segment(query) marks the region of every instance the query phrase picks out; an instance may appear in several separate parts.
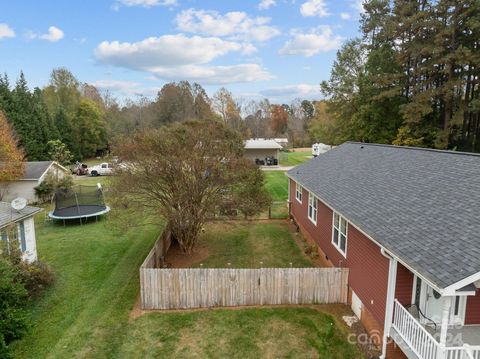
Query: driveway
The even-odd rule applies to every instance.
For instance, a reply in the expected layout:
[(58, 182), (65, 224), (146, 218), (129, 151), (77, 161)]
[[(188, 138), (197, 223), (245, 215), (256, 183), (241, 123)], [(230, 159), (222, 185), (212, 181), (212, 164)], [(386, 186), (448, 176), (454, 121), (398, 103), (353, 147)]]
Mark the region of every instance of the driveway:
[(295, 167), (293, 166), (261, 166), (260, 168), (265, 171), (288, 171), (293, 168)]

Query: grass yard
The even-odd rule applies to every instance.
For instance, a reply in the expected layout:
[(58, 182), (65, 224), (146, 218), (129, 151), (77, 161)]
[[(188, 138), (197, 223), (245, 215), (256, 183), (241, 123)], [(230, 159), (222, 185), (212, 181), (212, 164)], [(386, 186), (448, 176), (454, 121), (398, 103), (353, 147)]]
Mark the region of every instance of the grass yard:
[(288, 179), (283, 171), (265, 171), (265, 187), (271, 195), (273, 203), (272, 202), (271, 217), (279, 219), (288, 217), (288, 208), (287, 204), (288, 194)]
[(214, 310), (177, 313), (154, 313), (138, 318), (132, 326), (127, 339), (117, 354), (119, 358), (235, 358), (243, 359), (272, 358), (287, 358), (310, 359), (314, 358), (345, 359), (363, 358), (356, 348), (346, 342), (347, 331), (343, 324), (336, 321), (333, 316), (308, 308), (290, 308), (270, 309)]
[[(215, 268), (225, 268), (229, 262), (232, 267), (241, 268), (276, 267), (289, 267), (291, 262), (293, 267), (309, 267), (313, 265), (311, 261), (304, 256), (294, 240), (286, 222), (275, 221), (269, 222), (253, 222), (233, 221), (208, 224), (199, 244), (202, 250), (208, 252), (208, 257), (201, 261), (204, 267)], [(199, 262), (194, 266), (199, 266)]]
[(265, 171), (265, 186), (271, 195), (273, 201), (281, 201), (285, 202), (288, 198), (288, 179), (283, 171)]
[[(347, 342), (348, 328), (339, 319), (341, 314), (329, 312), (328, 307), (306, 308), (295, 307), (281, 308), (249, 308), (233, 310), (224, 309), (200, 311), (152, 312), (136, 318), (131, 314), (139, 295), (139, 266), (151, 248), (162, 228), (152, 226), (132, 227), (127, 231), (113, 228), (114, 220), (109, 220), (83, 225), (56, 225), (44, 222), (44, 212), (36, 216), (37, 245), (40, 258), (54, 269), (57, 282), (40, 298), (31, 304), (32, 326), (27, 336), (14, 345), (14, 358), (238, 358), (364, 358), (358, 349)], [(229, 261), (233, 266), (250, 267), (259, 266), (262, 260), (265, 266), (305, 266), (311, 265), (293, 241), (286, 222), (238, 222), (232, 223), (215, 223), (209, 226), (202, 237), (209, 254), (203, 262), (205, 266), (222, 266)], [(94, 184), (104, 177), (78, 180), (77, 182), (90, 181)], [(349, 312), (345, 306), (337, 306), (341, 310)]]
[(312, 154), (311, 149), (310, 151), (300, 152), (281, 152), (279, 161), (281, 166), (295, 166), (307, 161), (308, 160), (312, 158)]

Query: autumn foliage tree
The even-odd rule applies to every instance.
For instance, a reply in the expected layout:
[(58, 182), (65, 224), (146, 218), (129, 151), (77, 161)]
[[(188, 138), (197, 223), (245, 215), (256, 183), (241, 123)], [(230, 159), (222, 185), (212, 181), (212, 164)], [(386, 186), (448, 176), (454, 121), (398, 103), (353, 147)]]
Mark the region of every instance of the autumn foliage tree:
[(288, 113), (283, 105), (272, 105), (271, 108), (271, 112), (272, 130), (275, 135), (278, 135), (283, 134), (286, 132), (288, 124)]
[(226, 207), (236, 209), (246, 216), (256, 214), (267, 208), (270, 202), (269, 195), (265, 192), (263, 173), (252, 163), (243, 157), (244, 145), (238, 133), (230, 129), (220, 121), (208, 120), (176, 123), (156, 129), (138, 133), (133, 136), (120, 138), (115, 145), (115, 152), (125, 164), (118, 167), (116, 176), (112, 178), (111, 192), (115, 205), (137, 213), (142, 211), (159, 224), (166, 219), (166, 231), (171, 239), (179, 243), (184, 252), (191, 253), (204, 224), (217, 209)]
[(24, 156), (23, 151), (18, 148), (16, 140), (13, 133), (13, 129), (8, 122), (5, 115), (0, 110), (0, 200), (2, 197), (3, 191), (8, 181), (14, 180), (22, 175), (24, 171)]

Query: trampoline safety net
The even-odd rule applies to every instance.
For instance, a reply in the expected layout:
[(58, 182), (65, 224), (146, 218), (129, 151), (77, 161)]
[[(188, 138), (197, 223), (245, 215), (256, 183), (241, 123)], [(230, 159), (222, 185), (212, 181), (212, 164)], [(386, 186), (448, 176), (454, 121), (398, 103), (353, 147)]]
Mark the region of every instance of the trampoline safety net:
[(95, 186), (78, 185), (69, 190), (60, 190), (55, 193), (55, 207), (53, 214), (60, 217), (65, 217), (88, 216), (105, 210), (106, 208), (103, 193), (101, 187)]

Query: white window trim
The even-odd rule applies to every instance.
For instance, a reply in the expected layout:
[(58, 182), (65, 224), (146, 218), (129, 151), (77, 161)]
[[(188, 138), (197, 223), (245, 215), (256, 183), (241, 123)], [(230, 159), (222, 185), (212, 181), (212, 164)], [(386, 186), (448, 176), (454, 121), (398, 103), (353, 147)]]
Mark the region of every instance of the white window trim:
[[(317, 225), (318, 211), (318, 200), (314, 194), (308, 191), (307, 216), (312, 223), (316, 225)], [(310, 218), (310, 201), (312, 197), (316, 205), (315, 210), (315, 218), (314, 220), (311, 216)]]
[[(296, 183), (296, 187), (295, 190), (296, 188), (295, 196), (296, 200), (301, 204), (302, 204), (303, 196), (303, 188), (300, 184)], [(301, 197), (299, 200), (298, 196), (298, 192), (300, 192), (300, 197)], [(299, 190), (300, 188), (300, 191)]]
[[(348, 229), (349, 223), (347, 219), (339, 214), (338, 212), (333, 211), (332, 214), (332, 230), (331, 241), (332, 245), (336, 248), (339, 253), (345, 258), (347, 257), (348, 241)], [(343, 251), (340, 247), (340, 230), (338, 227), (337, 229), (339, 232), (339, 237), (338, 246), (334, 241), (334, 231), (336, 227), (335, 226), (335, 215), (336, 213), (339, 217), (339, 225), (341, 228), (341, 221), (342, 217), (344, 219), (346, 223), (345, 232), (345, 251)]]

